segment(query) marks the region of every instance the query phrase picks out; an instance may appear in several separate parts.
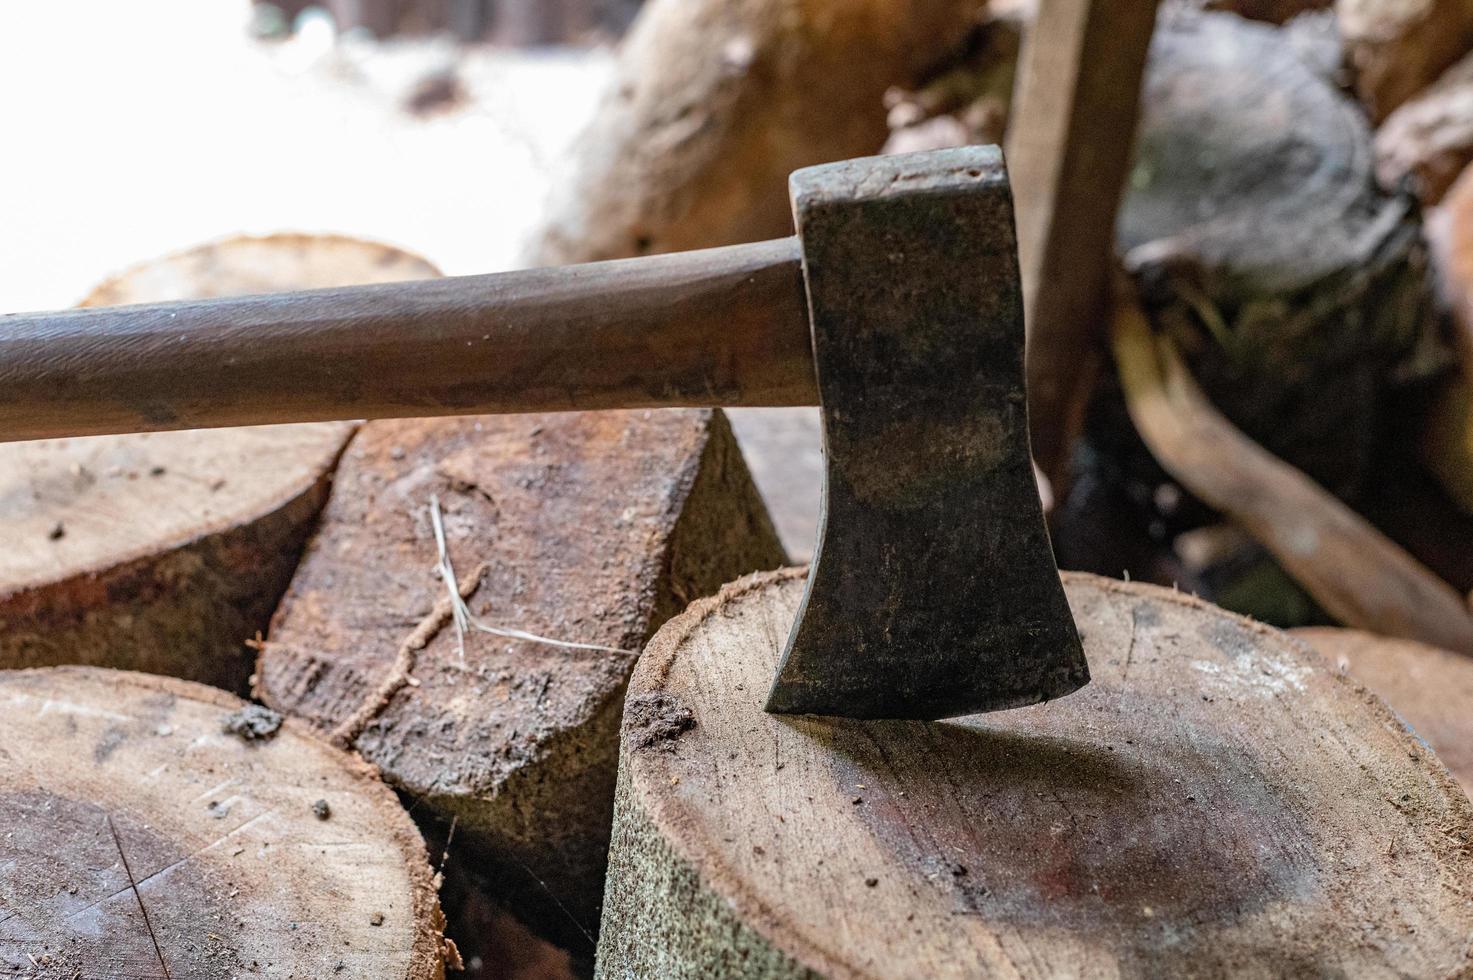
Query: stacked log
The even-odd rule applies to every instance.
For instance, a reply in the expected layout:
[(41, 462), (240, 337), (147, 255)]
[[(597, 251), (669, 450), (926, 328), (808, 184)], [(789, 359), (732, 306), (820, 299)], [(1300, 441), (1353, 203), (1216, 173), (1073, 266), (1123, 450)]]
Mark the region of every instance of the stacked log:
[[(0, 668), (84, 663), (172, 674), (244, 693), (253, 661), (245, 642), (265, 628), (326, 495), (332, 470), (353, 425), (335, 423), (66, 439), (0, 445), (0, 518), (7, 530), (7, 546), (0, 558)], [(226, 240), (147, 263), (102, 284), (82, 304), (89, 306), (214, 297), (254, 292), (419, 278), (437, 273), (424, 261), (387, 246), (335, 237), (280, 236)]]
[[(275, 618), (260, 658), (256, 691), (267, 705), (310, 722), (318, 732), (360, 752), (412, 800), (415, 815), (432, 824), (456, 823), (451, 868), (477, 868), (559, 941), (579, 947), (596, 927), (616, 768), (618, 720), (635, 654), (657, 627), (695, 598), (748, 571), (780, 565), (783, 554), (724, 418), (718, 411), (674, 410), (374, 422), (363, 426), (344, 455), (329, 504)], [(474, 617), (511, 635), (459, 631), (448, 597), (442, 552)]]
[(218, 690), (186, 682), (95, 667), (0, 672), (0, 737), (7, 763), (0, 771), (0, 865), (5, 868), (4, 916), (0, 916), (0, 973), (40, 978), (121, 977), (229, 978), (238, 976), (311, 977), (349, 976), (366, 980), (440, 980), (459, 959), (442, 937), (443, 920), (423, 842), (393, 794), (361, 760), (326, 745), (300, 726)]
[(888, 135), (883, 95), (893, 85), (914, 85), (938, 55), (962, 40), (979, 17), (980, 0), (824, 0), (794, 6), (762, 0), (654, 0), (644, 8), (623, 45), (614, 78), (591, 122), (573, 150), (570, 173), (559, 178), (548, 222), (527, 256), (532, 264), (551, 265), (706, 247), (785, 236), (792, 231), (786, 186), (789, 173), (804, 166), (878, 152)]
[(1120, 975), (1455, 975), (1467, 968), (1467, 938), (1473, 927), (1473, 806), (1430, 752), (1380, 703), (1283, 635), (1166, 589), (1066, 575), (1066, 585), (1093, 672), (1092, 685), (1056, 703), (937, 724), (767, 716), (761, 708), (781, 648), (771, 640), (793, 620), (802, 592), (801, 572), (756, 576), (695, 605), (656, 636), (630, 685), (598, 976), (925, 977)]

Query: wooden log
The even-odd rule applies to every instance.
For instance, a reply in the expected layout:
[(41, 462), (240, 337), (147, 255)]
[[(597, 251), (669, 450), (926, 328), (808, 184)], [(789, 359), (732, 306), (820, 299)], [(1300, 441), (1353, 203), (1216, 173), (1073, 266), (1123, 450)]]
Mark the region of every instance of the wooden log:
[(1467, 969), (1473, 918), (1473, 807), (1444, 768), (1377, 699), (1345, 681), (1285, 635), (1166, 589), (1070, 574), (1065, 583), (1095, 676), (1089, 688), (1047, 705), (938, 723), (872, 722), (766, 715), (761, 703), (802, 592), (801, 571), (745, 579), (693, 607), (657, 635), (631, 679), (599, 962), (600, 977), (922, 977), (1455, 975)]
[[(353, 427), (339, 423), (70, 439), (0, 445), (0, 520), (7, 544), (0, 557), (0, 667), (82, 663), (129, 668), (184, 677), (244, 692), (253, 659), (243, 643), (265, 627), (326, 496), (331, 470)], [(223, 296), (272, 289), (339, 285), (435, 275), (429, 263), (384, 245), (328, 236), (277, 236), (228, 239), (138, 266), (100, 285), (82, 304), (90, 306)]]
[(441, 274), (435, 266), (419, 256), (385, 244), (340, 235), (282, 233), (264, 236), (236, 236), (189, 249), (135, 266), (99, 284), (79, 305), (95, 307), (249, 295), (281, 291), (438, 278)]
[(1354, 73), (1355, 88), (1374, 121), (1380, 121), (1439, 76), (1473, 46), (1473, 3), (1461, 0), (1336, 0), (1335, 9), (1348, 61)]
[(1334, 667), (1378, 694), (1428, 743), (1465, 789), (1473, 796), (1473, 659), (1423, 644), (1354, 630), (1330, 628), (1308, 628), (1292, 630), (1290, 634), (1308, 643)]
[(1157, 329), (1172, 336), (1213, 404), (1253, 439), (1342, 497), (1357, 493), (1374, 467), (1392, 392), (1444, 366), (1424, 244), (1409, 200), (1381, 194), (1374, 181), (1370, 132), (1359, 109), (1301, 59), (1287, 32), (1226, 14), (1182, 15), (1164, 22), (1153, 43), (1135, 171), (1121, 214), (1119, 241)]
[(731, 409), (727, 413), (753, 477), (788, 556), (794, 561), (807, 562), (811, 559), (817, 540), (818, 517), (823, 495), (824, 467), (820, 410), (812, 407)]
[(455, 954), (441, 939), (441, 915), (423, 843), (395, 796), (361, 760), (325, 745), (300, 726), (218, 690), (175, 680), (93, 667), (0, 672), (0, 739), (7, 761), (0, 771), (0, 864), (6, 871), (0, 906), (0, 974), (42, 978), (116, 978), (353, 977), (368, 980), (440, 980)]
[[(693, 599), (748, 571), (782, 564), (782, 551), (721, 413), (684, 411), (533, 415), (365, 424), (344, 455), (329, 505), (277, 615), (259, 662), (257, 692), (271, 706), (307, 721), (380, 767), (389, 781), (415, 798), (417, 815), (457, 820), (456, 840), (468, 849), (451, 863), (507, 868), (504, 880), (529, 886), (519, 912), (552, 896), (592, 933), (602, 885), (624, 689), (638, 649), (654, 630)], [(461, 651), (442, 582), (435, 577), (437, 546), (429, 511), (433, 498), (442, 506), (447, 551), (473, 612), (489, 624), (622, 651), (575, 649), (470, 632)]]
[(1278, 559), (1284, 568), (1340, 623), (1423, 641), (1473, 654), (1473, 617), (1464, 598), (1389, 538), (1315, 482), (1246, 437), (1207, 401), (1169, 339), (1154, 337), (1141, 312), (1122, 290), (1113, 323), (1114, 353), (1131, 419), (1158, 462), (1190, 492), (1235, 520)]
[(1431, 85), (1391, 113), (1377, 131), (1375, 139), (1377, 177), (1384, 188), (1393, 191), (1407, 185), (1426, 207), (1438, 203), (1473, 157), (1473, 54), (1453, 65)]
[(552, 265), (761, 240), (790, 232), (787, 176), (799, 167), (878, 152), (887, 136), (884, 94), (891, 85), (914, 85), (926, 68), (965, 36), (983, 4), (978, 0), (817, 0), (796, 4), (757, 0), (652, 0), (641, 12), (625, 41), (611, 87), (573, 152), (571, 173), (559, 180), (546, 227), (528, 254), (529, 264)]

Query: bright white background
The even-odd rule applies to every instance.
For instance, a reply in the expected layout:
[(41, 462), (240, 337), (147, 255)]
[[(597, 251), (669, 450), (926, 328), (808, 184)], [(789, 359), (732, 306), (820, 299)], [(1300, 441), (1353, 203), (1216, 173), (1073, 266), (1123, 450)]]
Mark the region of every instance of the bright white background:
[[(377, 45), (350, 38), (335, 44), (323, 23), (286, 42), (259, 42), (248, 36), (249, 0), (0, 0), (0, 312), (68, 307), (100, 279), (140, 260), (235, 232), (332, 231), (379, 239), (420, 252), (453, 275), (509, 268), (539, 219), (550, 173), (594, 105), (609, 65), (606, 52), (474, 50), (462, 55), (449, 43), (419, 41)], [(422, 76), (456, 63), (473, 99), (462, 109), (421, 118), (403, 110), (404, 97)]]

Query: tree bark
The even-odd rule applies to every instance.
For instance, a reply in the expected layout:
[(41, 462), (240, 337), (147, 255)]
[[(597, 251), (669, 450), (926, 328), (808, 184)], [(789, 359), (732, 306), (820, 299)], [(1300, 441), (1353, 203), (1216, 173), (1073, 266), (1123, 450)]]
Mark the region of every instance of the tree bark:
[(1356, 630), (1319, 627), (1292, 630), (1290, 634), (1308, 643), (1333, 666), (1381, 696), (1431, 747), (1467, 791), (1473, 796), (1473, 658), (1411, 641), (1397, 639)]
[(1387, 710), (1280, 633), (1169, 590), (1072, 574), (1065, 580), (1095, 683), (1058, 703), (940, 723), (872, 722), (767, 715), (761, 710), (785, 631), (802, 597), (801, 573), (789, 571), (743, 580), (689, 610), (655, 637), (630, 684), (599, 965), (600, 977), (1043, 977), (1106, 974), (1171, 976), (1452, 975), (1468, 967), (1467, 937), (1473, 927), (1473, 807), (1442, 765)]
[[(748, 571), (782, 564), (782, 551), (721, 413), (682, 411), (534, 415), (368, 423), (345, 453), (328, 507), (276, 618), (259, 662), (257, 690), (263, 700), (359, 751), (416, 802), (416, 813), (428, 820), (457, 819), (458, 865), (502, 868), (517, 911), (567, 945), (579, 943), (563, 912), (547, 908), (549, 894), (591, 933), (602, 886), (617, 753), (617, 724), (635, 654), (654, 629), (693, 599)], [(490, 624), (564, 641), (618, 648), (621, 652), (567, 648), (471, 632), (460, 646), (442, 582), (433, 575), (438, 550), (429, 512), (433, 498), (442, 509), (448, 555), (473, 612)]]
[[(265, 627), (326, 495), (332, 468), (353, 426), (335, 423), (68, 439), (0, 445), (0, 518), (8, 543), (0, 559), (0, 668), (80, 663), (129, 668), (184, 677), (244, 692), (253, 660), (244, 643)], [(138, 266), (100, 285), (81, 305), (99, 306), (435, 276), (427, 262), (386, 246), (337, 237), (287, 236), (229, 239)]]
[(976, 0), (654, 0), (643, 9), (625, 42), (613, 81), (591, 125), (575, 147), (571, 172), (560, 179), (548, 224), (528, 255), (531, 264), (552, 265), (707, 247), (782, 236), (792, 232), (786, 180), (799, 167), (878, 152), (888, 135), (883, 95), (891, 85), (913, 85), (928, 66), (963, 38), (984, 4)]
[(307, 977), (349, 976), (369, 980), (440, 980), (454, 953), (442, 940), (440, 908), (422, 840), (393, 794), (360, 759), (327, 746), (291, 721), (286, 722), (220, 691), (186, 682), (93, 667), (0, 672), (0, 739), (8, 761), (0, 771), (0, 865), (6, 869), (0, 920), (0, 973), (41, 978), (182, 978), (218, 980), (240, 976)]

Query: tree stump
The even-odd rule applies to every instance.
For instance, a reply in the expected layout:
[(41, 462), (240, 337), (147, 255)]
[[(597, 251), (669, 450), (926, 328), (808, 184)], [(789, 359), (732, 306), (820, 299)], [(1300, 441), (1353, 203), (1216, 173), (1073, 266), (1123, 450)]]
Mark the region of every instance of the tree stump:
[(0, 770), (0, 852), (0, 974), (41, 978), (119, 978), (353, 977), (368, 980), (440, 980), (450, 950), (442, 945), (440, 909), (422, 841), (394, 795), (362, 761), (328, 746), (288, 720), (202, 685), (96, 667), (0, 672), (0, 739), (7, 763)]
[(1383, 196), (1375, 184), (1371, 136), (1360, 110), (1302, 59), (1288, 33), (1227, 14), (1180, 15), (1164, 20), (1153, 43), (1134, 173), (1122, 210), (1118, 236), (1156, 327), (1175, 339), (1213, 404), (1256, 441), (1341, 496), (1356, 492), (1373, 466), (1385, 426), (1386, 401), (1398, 386), (1441, 367), (1427, 258), (1413, 206), (1407, 198)]
[[(326, 495), (332, 468), (353, 428), (350, 422), (65, 439), (0, 445), (0, 519), (7, 545), (0, 553), (0, 668), (76, 663), (130, 668), (188, 678), (244, 692), (253, 659), (243, 643), (265, 627)], [(285, 236), (228, 239), (142, 265), (102, 284), (81, 305), (113, 305), (436, 276), (429, 263), (386, 246), (337, 237)]]
[(689, 610), (656, 636), (630, 683), (599, 963), (601, 977), (920, 977), (1457, 975), (1469, 969), (1473, 905), (1473, 807), (1440, 764), (1376, 698), (1347, 682), (1282, 634), (1166, 589), (1075, 575), (1065, 579), (1095, 680), (1081, 692), (1047, 705), (938, 723), (874, 722), (766, 715), (761, 708), (803, 585), (800, 570), (742, 580)]
[[(609, 830), (623, 695), (637, 652), (656, 628), (692, 600), (749, 571), (783, 564), (782, 551), (722, 414), (703, 410), (555, 414), (368, 423), (345, 453), (330, 502), (272, 626), (258, 666), (257, 693), (272, 707), (299, 716), (379, 766), (387, 779), (416, 800), (416, 814), (428, 820), (457, 818), (455, 866), (504, 868), (504, 883), (526, 883), (514, 906), (533, 921), (550, 894), (591, 933), (595, 929)], [(438, 550), (428, 509), (435, 498), (442, 508), (447, 551), (472, 612), (491, 625), (623, 651), (573, 649), (470, 632), (460, 647), (442, 582), (433, 575)], [(568, 945), (580, 942), (555, 907), (539, 925)]]
[(1335, 667), (1378, 694), (1423, 737), (1462, 785), (1473, 796), (1473, 658), (1411, 641), (1392, 638), (1356, 630), (1331, 628), (1305, 628), (1292, 631), (1292, 635), (1305, 641)]

